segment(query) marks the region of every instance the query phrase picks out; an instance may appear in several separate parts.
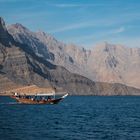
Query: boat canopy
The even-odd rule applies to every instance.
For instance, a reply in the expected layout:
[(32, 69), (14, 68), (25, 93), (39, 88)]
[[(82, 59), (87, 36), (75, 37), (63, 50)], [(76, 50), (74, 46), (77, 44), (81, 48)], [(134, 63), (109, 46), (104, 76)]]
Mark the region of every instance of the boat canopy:
[(37, 93), (36, 96), (51, 96), (55, 94), (56, 93)]

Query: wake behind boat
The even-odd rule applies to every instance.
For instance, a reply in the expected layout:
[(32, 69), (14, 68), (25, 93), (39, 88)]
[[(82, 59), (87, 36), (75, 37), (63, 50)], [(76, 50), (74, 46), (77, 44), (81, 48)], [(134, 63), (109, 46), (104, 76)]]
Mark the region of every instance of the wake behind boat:
[(10, 97), (14, 99), (18, 102), (24, 104), (56, 104), (58, 103), (68, 96), (68, 93), (67, 93), (61, 97), (59, 98), (55, 98), (55, 93), (50, 93), (42, 94), (40, 93), (35, 95), (31, 95), (27, 94), (29, 95), (23, 94), (25, 95), (20, 95), (17, 93), (16, 93), (12, 96)]

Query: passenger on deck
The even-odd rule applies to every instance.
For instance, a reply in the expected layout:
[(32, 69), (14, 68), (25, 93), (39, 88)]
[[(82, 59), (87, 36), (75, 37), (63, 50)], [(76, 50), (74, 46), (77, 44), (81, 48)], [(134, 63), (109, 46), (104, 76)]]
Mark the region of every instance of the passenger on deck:
[(45, 101), (45, 97), (42, 97), (42, 101)]
[(33, 96), (31, 99), (33, 102), (35, 100)]
[(51, 96), (48, 96), (47, 100), (49, 100), (47, 101), (51, 100)]

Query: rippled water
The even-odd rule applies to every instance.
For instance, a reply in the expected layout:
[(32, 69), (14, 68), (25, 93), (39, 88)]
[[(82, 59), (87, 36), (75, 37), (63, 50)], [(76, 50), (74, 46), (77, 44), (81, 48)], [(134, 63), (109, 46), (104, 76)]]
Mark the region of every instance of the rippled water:
[(0, 97), (0, 140), (91, 140), (140, 140), (140, 97), (136, 96), (99, 97), (99, 96), (68, 96), (64, 101), (57, 105), (25, 105), (17, 104), (14, 100), (7, 97)]

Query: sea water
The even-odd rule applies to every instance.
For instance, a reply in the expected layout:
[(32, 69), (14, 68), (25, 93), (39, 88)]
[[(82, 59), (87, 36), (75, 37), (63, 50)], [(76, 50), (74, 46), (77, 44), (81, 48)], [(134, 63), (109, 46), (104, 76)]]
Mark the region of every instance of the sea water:
[(8, 97), (0, 97), (0, 140), (140, 140), (140, 96), (109, 96), (111, 97), (103, 96), (69, 96), (57, 105), (25, 105), (16, 103), (14, 100)]

